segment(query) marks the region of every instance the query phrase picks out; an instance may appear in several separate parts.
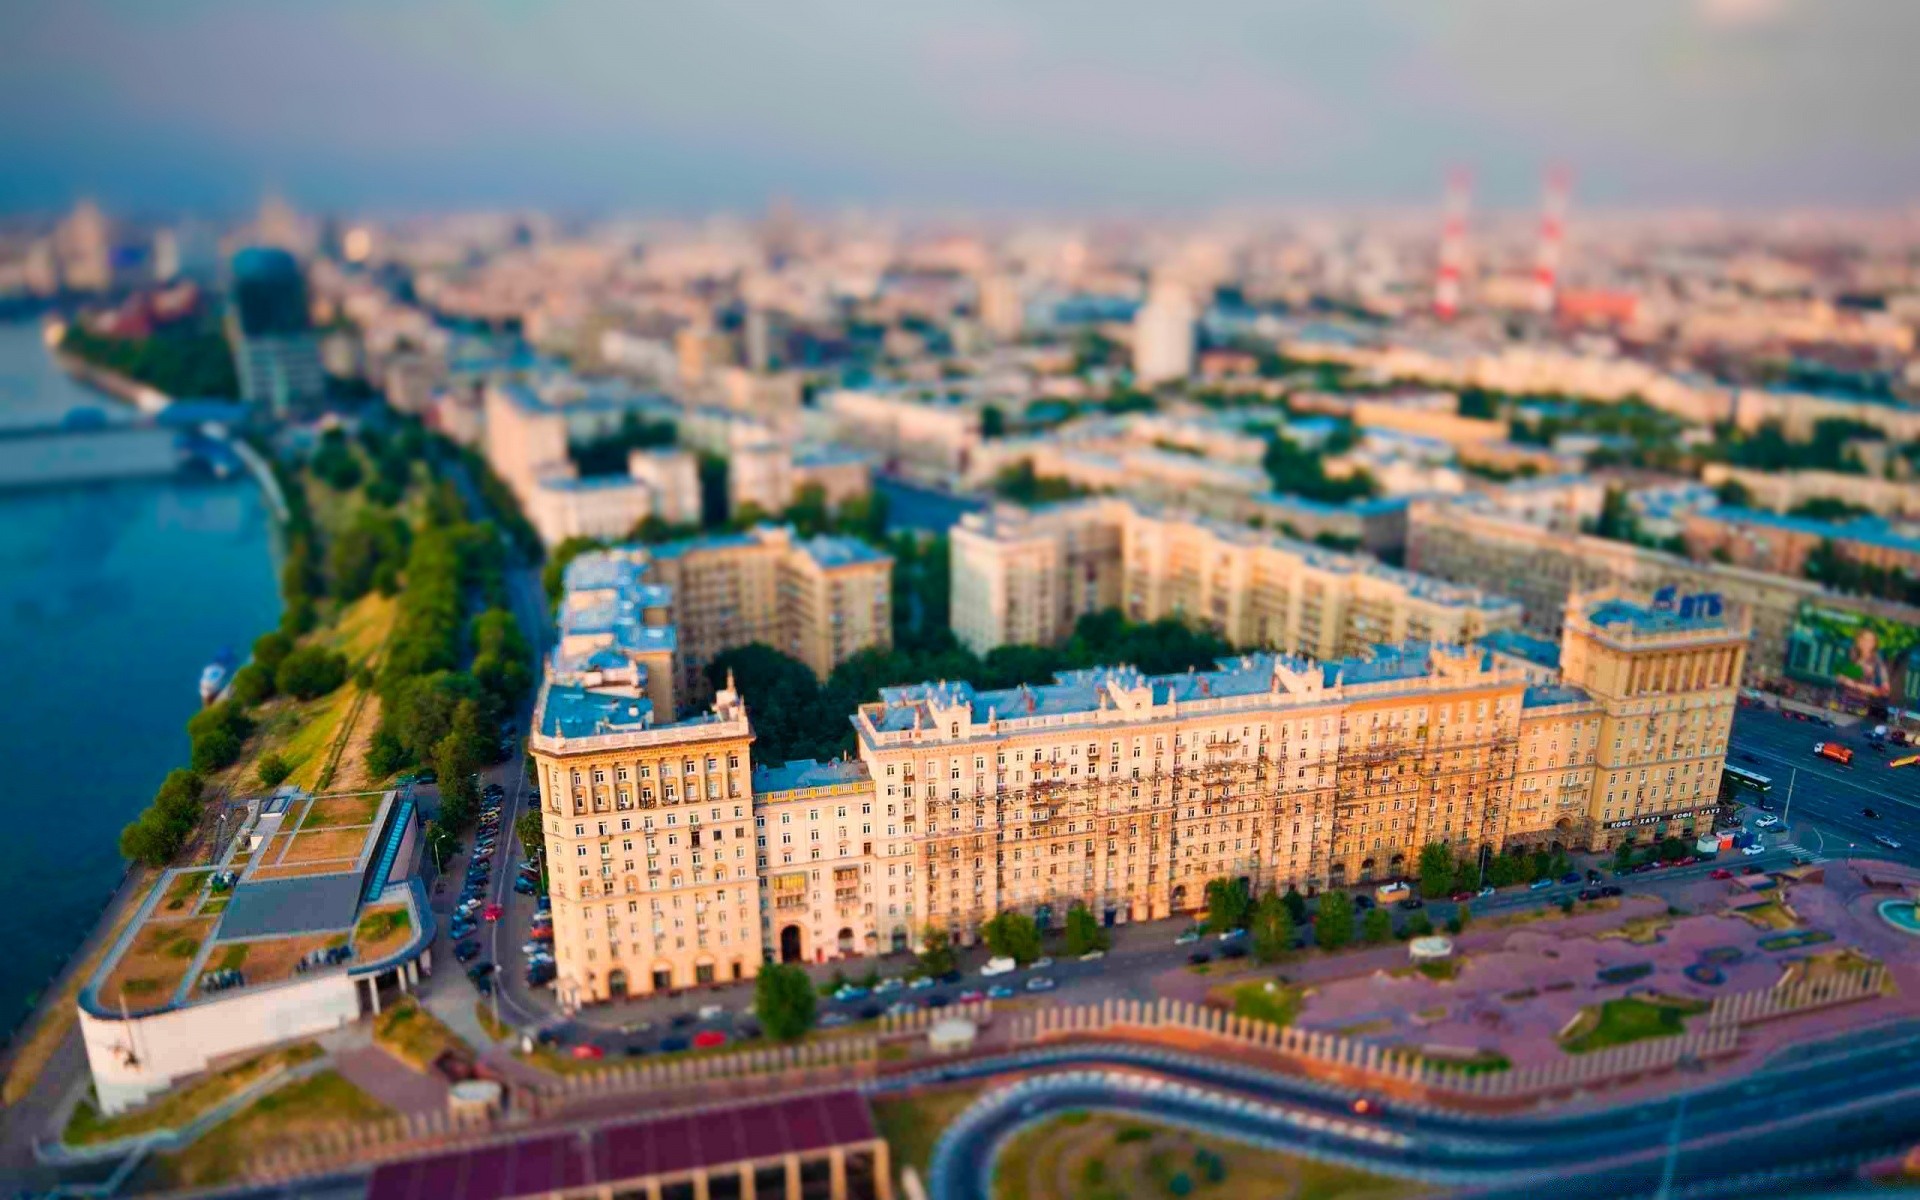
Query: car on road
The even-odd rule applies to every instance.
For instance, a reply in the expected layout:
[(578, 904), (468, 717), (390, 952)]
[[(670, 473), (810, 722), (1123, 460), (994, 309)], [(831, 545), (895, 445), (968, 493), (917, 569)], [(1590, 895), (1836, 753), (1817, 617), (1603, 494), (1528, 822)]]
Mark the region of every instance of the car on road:
[(1576, 885), (1582, 882), (1582, 878), (1579, 872), (1575, 871), (1570, 871), (1559, 877), (1558, 883), (1562, 885)]
[(969, 989), (960, 993), (956, 999), (961, 1003), (971, 1003), (986, 999), (985, 992), (978, 989)]
[(484, 976), (473, 981), (480, 996), (487, 997), (491, 995), (493, 990), (492, 976)]
[(847, 1002), (865, 999), (871, 994), (868, 988), (849, 983), (844, 984), (833, 993), (833, 999), (840, 1002)]
[(1766, 848), (1763, 844), (1756, 842), (1746, 847), (1742, 850), (1742, 854), (1749, 857), (1756, 856), (1765, 852)]
[(1477, 898), (1484, 898), (1492, 896), (1496, 894), (1497, 890), (1494, 886), (1488, 885), (1480, 888), (1476, 895)]
[(464, 939), (476, 931), (477, 925), (470, 920), (457, 917), (450, 923), (449, 932), (454, 939)]
[(1040, 992), (1052, 990), (1055, 986), (1054, 982), (1049, 976), (1037, 975), (1028, 979), (1026, 989), (1031, 992)]
[(498, 903), (486, 905), (482, 915), (484, 920), (490, 922), (497, 922), (504, 914), (504, 908)]
[(516, 893), (524, 895), (534, 895), (537, 891), (537, 883), (532, 879), (522, 876), (514, 881), (513, 889)]
[(1004, 984), (995, 984), (987, 990), (988, 997), (992, 999), (1009, 999), (1014, 997), (1017, 993), (1015, 989)]
[(700, 1007), (697, 1011), (697, 1016), (700, 1021), (709, 1022), (718, 1020), (725, 1015), (726, 1011), (723, 1006), (716, 1004), (708, 1004)]
[(1863, 806), (1861, 810), (1861, 817), (1868, 819), (1880, 819), (1880, 813), (1874, 808), (1870, 806)]
[(1189, 964), (1194, 965), (1204, 965), (1212, 962), (1212, 956), (1208, 951), (1201, 950), (1189, 954), (1188, 959)]
[(659, 1044), (659, 1048), (662, 1053), (675, 1053), (687, 1050), (691, 1044), (688, 1038), (676, 1035), (663, 1038)]
[(1370, 910), (1376, 906), (1375, 896), (1362, 892), (1353, 894), (1353, 905), (1356, 912), (1362, 912)]
[(909, 990), (920, 991), (936, 986), (933, 977), (923, 975), (914, 977), (906, 985)]
[(707, 1029), (695, 1034), (692, 1039), (692, 1045), (697, 1048), (707, 1049), (723, 1046), (728, 1042), (727, 1034), (719, 1030)]
[(1249, 952), (1244, 944), (1236, 942), (1222, 948), (1220, 952), (1222, 958), (1232, 960), (1245, 958)]
[(471, 979), (479, 979), (492, 974), (495, 970), (495, 966), (489, 961), (482, 960), (473, 964), (467, 968), (467, 976)]
[(573, 1046), (570, 1052), (572, 1057), (578, 1060), (598, 1061), (605, 1058), (605, 1051), (599, 1046), (589, 1043), (581, 1043)]
[(1200, 941), (1201, 933), (1197, 928), (1189, 928), (1178, 935), (1175, 940), (1174, 945), (1186, 945)]
[(1715, 880), (1729, 880), (1733, 878), (1733, 872), (1725, 868), (1717, 868), (1709, 872), (1709, 878)]
[(1099, 961), (1105, 957), (1105, 951), (1097, 948), (1089, 951), (1079, 956), (1079, 961), (1088, 962)]
[(1054, 965), (1054, 959), (1050, 956), (1042, 956), (1036, 959), (1029, 965), (1031, 970), (1043, 970)]
[(1600, 890), (1595, 888), (1583, 888), (1577, 895), (1577, 899), (1581, 901), (1591, 901), (1599, 899), (1602, 896)]
[(1014, 958), (1006, 956), (996, 956), (989, 959), (987, 963), (981, 967), (979, 974), (983, 977), (992, 977), (1013, 972), (1018, 969), (1018, 964)]
[(1532, 881), (1529, 885), (1529, 890), (1540, 890), (1554, 886), (1554, 881), (1550, 878), (1542, 878)]
[(470, 939), (459, 942), (455, 947), (454, 954), (457, 962), (462, 963), (471, 962), (482, 950), (477, 940)]
[(1759, 829), (1769, 829), (1779, 825), (1779, 817), (1769, 814), (1759, 817), (1754, 823), (1754, 828)]
[[(897, 1016), (919, 1011), (919, 1006), (915, 1001), (905, 999), (895, 1001), (885, 1009), (886, 1015)], [(1010, 995), (1012, 989), (1005, 989)]]
[(1411, 895), (1398, 901), (1396, 906), (1403, 910), (1411, 911), (1420, 909), (1424, 907), (1424, 901), (1418, 896)]
[(888, 976), (879, 980), (873, 988), (873, 992), (876, 996), (891, 994), (905, 989), (905, 981), (899, 977)]
[(1463, 889), (1452, 893), (1449, 898), (1452, 901), (1458, 903), (1463, 902), (1467, 902), (1474, 898), (1474, 894), (1472, 891)]
[(1602, 897), (1617, 897), (1623, 895), (1623, 889), (1617, 885), (1605, 885), (1598, 889)]
[(853, 1018), (845, 1012), (834, 1011), (826, 1013), (819, 1020), (817, 1025), (821, 1028), (836, 1028), (850, 1024)]
[(1902, 848), (1902, 843), (1894, 837), (1884, 834), (1876, 834), (1873, 839), (1875, 843), (1887, 849), (1897, 850)]

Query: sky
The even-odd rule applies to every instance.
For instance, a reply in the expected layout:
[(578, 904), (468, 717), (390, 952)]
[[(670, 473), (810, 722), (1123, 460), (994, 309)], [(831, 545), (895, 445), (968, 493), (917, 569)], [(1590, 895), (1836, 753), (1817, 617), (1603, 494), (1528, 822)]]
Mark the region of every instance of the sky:
[(1909, 60), (1920, 39), (1920, 4), (1910, 0), (796, 0), (585, 3), (221, 0), (7, 0), (0, 8), (0, 212), (60, 206), (84, 193), (119, 209), (242, 208), (274, 188), (303, 206), (400, 209), (526, 205), (585, 212), (759, 207), (776, 194), (801, 202), (939, 209), (1193, 208), (1245, 204), (1435, 203), (1449, 165), (1471, 168), (1480, 204), (1531, 205), (1548, 165), (1571, 168), (1581, 204), (1596, 207), (1894, 206), (1920, 198), (1920, 76)]

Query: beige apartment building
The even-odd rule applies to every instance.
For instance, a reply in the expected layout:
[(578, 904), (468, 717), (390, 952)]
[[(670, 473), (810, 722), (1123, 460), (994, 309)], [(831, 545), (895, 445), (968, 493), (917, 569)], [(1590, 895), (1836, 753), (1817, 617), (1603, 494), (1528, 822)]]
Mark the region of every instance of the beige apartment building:
[(536, 765), (553, 905), (558, 996), (563, 1006), (749, 979), (762, 964), (758, 871), (754, 848), (750, 752), (752, 733), (744, 708), (730, 688), (717, 694), (711, 711), (682, 721), (656, 722), (649, 700), (550, 682), (542, 690), (527, 747)]
[(1124, 665), (1061, 673), (1052, 684), (985, 692), (955, 680), (888, 688), (854, 715), (858, 761), (750, 766), (751, 722), (730, 686), (699, 717), (656, 725), (648, 700), (548, 679), (532, 739), (553, 876), (561, 997), (571, 1004), (750, 977), (761, 958), (814, 962), (909, 948), (934, 926), (970, 943), (990, 916), (1013, 908), (1056, 922), (1076, 903), (1114, 924), (1199, 911), (1208, 879), (1242, 876), (1255, 891), (1339, 887), (1413, 874), (1422, 845), (1444, 841), (1462, 858), (1553, 845), (1601, 848), (1710, 829), (1749, 628), (1702, 598), (1650, 605), (1603, 594), (1575, 598), (1558, 652), (1539, 648), (1540, 672), (1486, 649), (1414, 641), (1328, 662), (1266, 651), (1225, 660), (1214, 670), (1150, 677)]
[(1267, 647), (1324, 659), (1353, 655), (1374, 644), (1412, 639), (1461, 643), (1520, 623), (1520, 604), (1499, 596), (1385, 566), (1370, 559), (1311, 546), (1274, 533), (1154, 509), (1123, 500), (1102, 498), (1024, 510), (1007, 506), (968, 516), (950, 532), (953, 625), (960, 640), (980, 654), (1003, 644), (1047, 644), (1063, 640), (1082, 614), (1116, 606), (1136, 621), (1182, 615), (1215, 630), (1235, 645)]
[(1487, 586), (1519, 601), (1528, 628), (1558, 638), (1572, 596), (1617, 587), (1649, 595), (1663, 588), (1720, 594), (1729, 607), (1745, 612), (1751, 625), (1751, 649), (1745, 660), (1745, 683), (1757, 685), (1783, 677), (1787, 639), (1803, 603), (1810, 601), (1845, 611), (1869, 612), (1920, 624), (1920, 611), (1882, 601), (1835, 593), (1807, 580), (1713, 562), (1699, 562), (1628, 543), (1539, 526), (1514, 516), (1477, 509), (1471, 501), (1419, 500), (1409, 509), (1408, 567), (1429, 576)]

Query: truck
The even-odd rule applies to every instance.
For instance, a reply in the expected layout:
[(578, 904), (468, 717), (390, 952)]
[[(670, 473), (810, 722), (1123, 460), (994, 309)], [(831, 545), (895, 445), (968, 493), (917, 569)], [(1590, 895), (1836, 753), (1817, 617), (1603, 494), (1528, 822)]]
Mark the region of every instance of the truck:
[(1855, 754), (1852, 749), (1838, 743), (1822, 741), (1814, 744), (1813, 753), (1843, 766), (1851, 766)]
[(1404, 882), (1393, 882), (1378, 886), (1375, 891), (1375, 900), (1382, 905), (1388, 905), (1411, 896), (1411, 890), (1408, 884)]

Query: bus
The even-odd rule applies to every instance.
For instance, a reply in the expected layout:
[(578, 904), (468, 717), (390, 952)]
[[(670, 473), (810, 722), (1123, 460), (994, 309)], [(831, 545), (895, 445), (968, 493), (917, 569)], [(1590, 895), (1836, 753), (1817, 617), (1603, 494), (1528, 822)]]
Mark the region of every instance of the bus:
[(1763, 796), (1770, 792), (1773, 783), (1769, 777), (1737, 766), (1728, 765), (1723, 768), (1722, 785), (1722, 795), (1730, 797), (1734, 793), (1741, 790), (1749, 791)]

